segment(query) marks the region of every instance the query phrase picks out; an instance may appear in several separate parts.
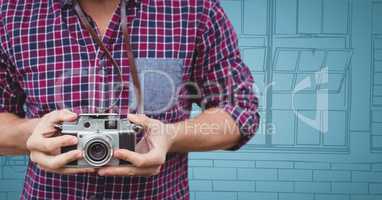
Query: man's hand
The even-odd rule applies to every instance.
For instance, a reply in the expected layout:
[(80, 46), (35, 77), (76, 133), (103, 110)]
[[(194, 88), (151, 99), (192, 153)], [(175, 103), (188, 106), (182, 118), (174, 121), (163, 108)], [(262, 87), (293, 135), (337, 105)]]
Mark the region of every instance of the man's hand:
[(74, 121), (77, 117), (77, 115), (67, 110), (62, 110), (60, 111), (54, 111), (43, 116), (37, 125), (32, 134), (29, 138), (27, 142), (27, 147), (30, 152), (30, 157), (33, 162), (37, 163), (39, 167), (47, 171), (64, 174), (85, 173), (95, 172), (95, 169), (81, 168), (64, 168), (65, 165), (70, 162), (82, 158), (82, 152), (78, 150), (75, 150), (61, 154), (60, 155), (61, 147), (73, 145), (77, 144), (77, 138), (73, 136), (63, 135), (65, 136), (55, 136), (57, 132), (55, 124), (67, 121)]
[(161, 169), (161, 166), (165, 163), (166, 155), (170, 148), (171, 148), (173, 136), (171, 125), (165, 124), (158, 120), (151, 119), (144, 115), (128, 115), (128, 119), (134, 123), (139, 124), (143, 126), (145, 131), (145, 135), (143, 139), (137, 144), (136, 148), (136, 152), (131, 151), (123, 149), (116, 150), (113, 156), (119, 159), (128, 161), (133, 164), (131, 166), (109, 167), (102, 168), (98, 170), (98, 174), (102, 176), (151, 176), (159, 174)]

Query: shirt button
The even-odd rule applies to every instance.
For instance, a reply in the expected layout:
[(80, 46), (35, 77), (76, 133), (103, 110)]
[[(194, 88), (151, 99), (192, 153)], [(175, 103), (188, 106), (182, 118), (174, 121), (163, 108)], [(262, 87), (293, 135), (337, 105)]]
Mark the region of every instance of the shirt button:
[(103, 69), (99, 69), (98, 72), (99, 74), (103, 75), (107, 74), (106, 73), (105, 69), (101, 68)]
[(106, 65), (106, 60), (104, 59), (100, 59), (99, 64), (102, 68), (103, 67)]

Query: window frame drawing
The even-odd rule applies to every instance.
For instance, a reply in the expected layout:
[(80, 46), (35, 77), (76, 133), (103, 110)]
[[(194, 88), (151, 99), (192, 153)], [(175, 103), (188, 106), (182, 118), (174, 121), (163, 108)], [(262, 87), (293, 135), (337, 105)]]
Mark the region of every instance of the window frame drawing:
[[(349, 94), (351, 67), (351, 57), (353, 53), (351, 42), (352, 42), (351, 29), (352, 15), (352, 0), (342, 0), (346, 5), (346, 17), (347, 24), (345, 25), (346, 29), (343, 33), (325, 32), (324, 17), (324, 8), (329, 1), (327, 0), (318, 0), (321, 6), (320, 15), (321, 23), (319, 32), (311, 33), (300, 31), (298, 26), (299, 22), (299, 6), (302, 2), (308, 0), (292, 0), (296, 5), (295, 13), (296, 17), (296, 24), (295, 33), (283, 33), (277, 30), (277, 15), (276, 11), (279, 0), (258, 0), (262, 5), (266, 2), (267, 6), (266, 17), (266, 31), (264, 34), (256, 33), (248, 33), (244, 28), (246, 11), (247, 3), (254, 3), (250, 0), (224, 0), (222, 4), (234, 4), (242, 10), (240, 22), (236, 22), (238, 31), (240, 47), (242, 50), (249, 49), (257, 49), (261, 48), (265, 49), (265, 53), (263, 71), (252, 70), (255, 77), (257, 73), (264, 73), (265, 80), (264, 84), (268, 90), (259, 95), (260, 101), (261, 124), (257, 133), (253, 140), (243, 148), (243, 151), (262, 151), (266, 152), (273, 151), (307, 152), (330, 153), (349, 153), (350, 148), (349, 140), (350, 94)], [(276, 109), (273, 108), (272, 102), (275, 90), (272, 84), (274, 80), (274, 74), (278, 70), (274, 70), (277, 54), (281, 50), (292, 50), (323, 51), (326, 53), (332, 51), (340, 51), (348, 53), (345, 69), (337, 71), (329, 71), (333, 74), (340, 73), (344, 74), (340, 84), (344, 89), (345, 106), (338, 110), (345, 112), (345, 137), (343, 145), (297, 145), (295, 134), (294, 143), (290, 145), (284, 145), (274, 144), (274, 137), (272, 132), (273, 114)], [(341, 47), (335, 46), (327, 48), (315, 47), (284, 46), (278, 44), (288, 40), (296, 40), (294, 39), (309, 40), (331, 40), (340, 41), (344, 44)], [(329, 95), (338, 92), (339, 91), (330, 91)], [(255, 82), (260, 81), (255, 78)], [(296, 120), (292, 123), (297, 124)], [(321, 135), (320, 142), (323, 140)], [(259, 69), (256, 65), (255, 69)], [(294, 126), (295, 130), (298, 127)]]

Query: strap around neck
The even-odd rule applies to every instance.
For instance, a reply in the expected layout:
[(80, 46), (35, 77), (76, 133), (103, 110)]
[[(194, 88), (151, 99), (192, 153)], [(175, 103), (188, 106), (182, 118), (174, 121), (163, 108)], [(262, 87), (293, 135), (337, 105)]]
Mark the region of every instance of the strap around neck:
[[(128, 34), (127, 14), (126, 10), (127, 10), (126, 0), (121, 0), (121, 23), (123, 35), (124, 37), (125, 49), (127, 53), (131, 74), (136, 96), (136, 100), (137, 106), (136, 111), (139, 115), (143, 113), (143, 106), (142, 91), (136, 65), (135, 58), (131, 49), (129, 33)], [(122, 70), (121, 68), (112, 56), (111, 52), (107, 48), (102, 41), (96, 32), (92, 27), (87, 17), (82, 10), (77, 0), (73, 0), (74, 8), (79, 17), (80, 21), (100, 48), (104, 51), (109, 60), (112, 62), (113, 66), (117, 68), (121, 75), (122, 76)], [(112, 105), (104, 112), (108, 112), (114, 105)], [(124, 84), (122, 82), (121, 90), (121, 94), (123, 90)], [(121, 81), (123, 82), (123, 80), (121, 77)], [(120, 93), (119, 99), (121, 97)]]

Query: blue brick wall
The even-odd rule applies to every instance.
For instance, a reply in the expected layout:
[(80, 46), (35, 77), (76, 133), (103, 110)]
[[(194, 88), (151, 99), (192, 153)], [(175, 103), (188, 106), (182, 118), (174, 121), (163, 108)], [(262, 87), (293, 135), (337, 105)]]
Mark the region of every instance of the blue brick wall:
[[(216, 199), (231, 200), (382, 200), (382, 22), (382, 0), (221, 0), (222, 4), (237, 30), (244, 60), (249, 65), (256, 80), (256, 91), (260, 97), (262, 124), (255, 138), (239, 152), (226, 152), (190, 153), (189, 174), (192, 200)], [(0, 199), (16, 199), (21, 189), (27, 161), (24, 157), (0, 157)], [(325, 108), (318, 106), (326, 98), (328, 102)], [(305, 80), (310, 87), (300, 87)]]
[[(207, 161), (213, 161), (212, 167), (203, 167), (190, 163), (190, 184), (192, 199), (216, 199), (214, 198), (248, 200), (257, 199), (295, 199), (302, 200), (306, 199), (313, 200), (323, 199), (327, 200), (333, 199), (337, 200), (342, 199), (382, 199), (382, 170), (372, 167), (381, 165), (377, 163), (367, 163), (329, 162), (325, 161), (319, 162), (307, 162), (306, 165), (301, 165), (302, 161), (281, 160), (271, 161), (257, 160), (255, 155), (252, 160), (245, 161), (241, 160), (224, 160), (224, 156), (215, 156)], [(195, 158), (191, 162), (206, 162), (203, 159)], [(264, 168), (264, 162), (268, 163), (276, 162), (274, 166), (268, 165)], [(254, 161), (255, 166), (251, 165)], [(224, 166), (219, 164), (223, 162)], [(259, 169), (257, 164), (260, 163)]]

